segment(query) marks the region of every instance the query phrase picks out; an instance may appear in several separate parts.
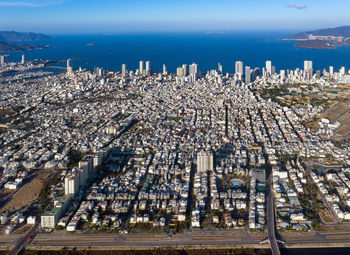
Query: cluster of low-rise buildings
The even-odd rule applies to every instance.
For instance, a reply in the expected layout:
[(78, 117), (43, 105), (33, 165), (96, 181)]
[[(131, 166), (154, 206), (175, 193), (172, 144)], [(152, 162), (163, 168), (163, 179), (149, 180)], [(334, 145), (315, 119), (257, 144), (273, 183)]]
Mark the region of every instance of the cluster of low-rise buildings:
[[(302, 194), (305, 181), (305, 170), (300, 162), (300, 158), (324, 158), (330, 154), (340, 161), (346, 161), (350, 155), (349, 151), (338, 147), (304, 126), (305, 114), (311, 118), (323, 109), (306, 107), (284, 107), (276, 102), (262, 97), (259, 89), (271, 86), (281, 86), (286, 82), (306, 82), (327, 81), (328, 74), (320, 77), (301, 70), (290, 71), (275, 74), (270, 71), (260, 76), (256, 69), (253, 81), (245, 82), (242, 75), (223, 74), (215, 69), (201, 76), (197, 66), (193, 64), (188, 75), (183, 70), (176, 74), (165, 72), (151, 75), (149, 67), (136, 72), (108, 73), (99, 68), (94, 72), (82, 69), (40, 78), (18, 80), (15, 75), (6, 77), (2, 80), (3, 89), (0, 95), (0, 110), (9, 112), (1, 117), (4, 126), (0, 135), (0, 161), (3, 172), (0, 182), (5, 188), (19, 188), (25, 177), (25, 172), (34, 168), (64, 169), (63, 180), (64, 193), (53, 199), (52, 208), (42, 215), (41, 224), (43, 228), (54, 228), (58, 224), (67, 230), (111, 228), (115, 229), (135, 228), (144, 224), (160, 227), (175, 227), (187, 225), (193, 228), (206, 228), (212, 224), (228, 227), (240, 227), (247, 225), (251, 229), (264, 229), (266, 220), (266, 166), (272, 166), (273, 184), (277, 212), (281, 217), (280, 227), (300, 229), (309, 224), (298, 199)], [(340, 182), (345, 182), (341, 199), (347, 199), (347, 173), (338, 178), (333, 178), (340, 192), (341, 188)], [(296, 155), (299, 159), (295, 162), (287, 162), (282, 172), (280, 155)], [(74, 153), (88, 155), (74, 165), (73, 159)], [(319, 186), (321, 182), (315, 177), (314, 182)]]

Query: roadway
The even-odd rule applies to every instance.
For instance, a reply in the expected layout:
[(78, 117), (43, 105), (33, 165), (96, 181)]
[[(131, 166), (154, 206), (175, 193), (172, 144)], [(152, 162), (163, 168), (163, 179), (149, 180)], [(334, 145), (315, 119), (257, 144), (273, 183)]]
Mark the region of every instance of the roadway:
[(53, 247), (60, 247), (64, 246), (69, 247), (91, 247), (96, 246), (133, 247), (137, 248), (144, 247), (161, 247), (206, 246), (235, 246), (239, 247), (241, 245), (259, 245), (259, 242), (267, 236), (263, 233), (259, 234), (250, 234), (242, 232), (238, 233), (222, 233), (218, 234), (212, 233), (205, 233), (199, 234), (191, 232), (186, 232), (181, 234), (176, 234), (172, 236), (152, 235), (97, 235), (93, 236), (81, 235), (83, 236), (69, 235), (53, 236), (49, 234), (38, 235), (32, 243), (32, 247), (48, 246)]
[[(235, 233), (227, 234), (219, 233), (215, 234), (201, 234), (191, 233), (177, 234), (172, 236), (142, 235), (94, 235), (90, 236), (84, 235), (79, 236), (70, 234), (62, 235), (41, 234), (37, 236), (31, 244), (27, 246), (30, 249), (38, 249), (48, 247), (59, 250), (63, 247), (73, 248), (74, 247), (90, 247), (93, 249), (97, 247), (112, 247), (117, 250), (118, 249), (134, 248), (135, 249), (152, 249), (160, 247), (167, 248), (171, 247), (176, 248), (196, 247), (201, 248), (213, 248), (217, 247), (226, 248), (244, 247), (259, 248), (268, 248), (260, 243), (266, 235), (264, 233), (260, 234)], [(342, 244), (349, 245), (350, 237), (350, 232), (314, 232), (312, 233), (291, 233), (283, 235), (286, 241), (284, 245), (288, 248), (297, 246), (303, 247), (316, 247), (322, 245), (332, 245)], [(280, 249), (273, 251), (280, 255)]]
[(13, 248), (9, 254), (10, 255), (17, 255), (22, 251), (24, 247), (30, 243), (34, 238), (38, 232), (39, 223), (36, 223), (27, 233), (18, 238), (15, 243)]
[(269, 175), (267, 186), (267, 197), (266, 195), (267, 208), (266, 212), (267, 218), (267, 224), (268, 236), (269, 242), (271, 247), (272, 255), (280, 255), (280, 250), (277, 242), (275, 230), (275, 219), (274, 200), (272, 188), (272, 174)]
[[(153, 249), (161, 247), (164, 248), (184, 248), (199, 249), (224, 248), (231, 249), (244, 247), (247, 248), (269, 248), (268, 244), (263, 245), (262, 242), (266, 237), (266, 233), (249, 233), (244, 230), (238, 231), (232, 231), (194, 232), (179, 233), (174, 235), (168, 236), (152, 234), (128, 234), (124, 235), (108, 234), (89, 234), (49, 233), (43, 233), (36, 235), (38, 231), (38, 224), (24, 235), (20, 237), (15, 241), (15, 245), (10, 254), (18, 254), (25, 247), (30, 250), (40, 250), (48, 248), (54, 250), (59, 250), (64, 247), (71, 248), (77, 247), (79, 249), (96, 249), (100, 250), (105, 249), (123, 250), (130, 249)], [(344, 246), (349, 246), (350, 242), (350, 231), (332, 232), (289, 233), (283, 233), (286, 248), (297, 247), (301, 247)], [(271, 231), (268, 235), (271, 247), (276, 254), (280, 254), (276, 238), (272, 238), (275, 233)], [(13, 247), (13, 241), (8, 240), (9, 247)], [(276, 241), (275, 246), (271, 246), (271, 240)]]

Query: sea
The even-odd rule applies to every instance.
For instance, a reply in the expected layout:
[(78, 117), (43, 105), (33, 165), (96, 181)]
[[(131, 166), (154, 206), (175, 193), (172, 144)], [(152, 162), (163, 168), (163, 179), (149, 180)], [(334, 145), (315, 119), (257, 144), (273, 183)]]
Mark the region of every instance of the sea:
[[(266, 60), (271, 60), (277, 71), (290, 69), (303, 68), (304, 60), (312, 60), (314, 70), (328, 69), (332, 65), (336, 71), (343, 66), (350, 69), (350, 46), (341, 46), (334, 49), (316, 49), (294, 48), (294, 41), (280, 40), (293, 34), (294, 32), (277, 31), (255, 32), (235, 32), (213, 33), (198, 32), (188, 33), (147, 33), (132, 34), (70, 35), (53, 35), (51, 39), (46, 41), (38, 41), (34, 43), (49, 45), (50, 48), (25, 52), (27, 59), (39, 59), (62, 60), (60, 65), (64, 66), (67, 59), (71, 57), (74, 68), (82, 67), (92, 70), (97, 67), (110, 71), (121, 71), (121, 64), (126, 64), (128, 70), (136, 70), (140, 60), (150, 60), (153, 72), (162, 72), (163, 64), (166, 64), (169, 72), (175, 72), (177, 67), (195, 62), (199, 65), (200, 71), (204, 73), (209, 70), (217, 68), (218, 61), (223, 65), (223, 72), (233, 73), (235, 61), (239, 60), (251, 68), (264, 67)], [(9, 53), (12, 61), (20, 61), (22, 52)]]

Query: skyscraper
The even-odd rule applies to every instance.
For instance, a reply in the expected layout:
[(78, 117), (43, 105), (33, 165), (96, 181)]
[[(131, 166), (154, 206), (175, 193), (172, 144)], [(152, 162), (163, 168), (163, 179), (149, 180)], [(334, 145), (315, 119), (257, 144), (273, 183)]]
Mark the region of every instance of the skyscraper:
[(344, 66), (340, 68), (339, 73), (342, 75), (344, 75), (346, 71)]
[(272, 62), (268, 60), (267, 62), (266, 60), (266, 76), (268, 76), (268, 77), (272, 75)]
[(222, 73), (222, 65), (219, 61), (218, 66), (218, 72), (221, 73)]
[(311, 61), (305, 60), (304, 63), (304, 73), (306, 77), (307, 75), (310, 79), (312, 77), (313, 71), (313, 62)]
[(195, 63), (194, 63), (190, 65), (189, 68), (189, 74), (191, 75), (192, 74), (196, 74), (198, 70), (198, 65)]
[(21, 64), (25, 64), (25, 60), (26, 62), (25, 58), (25, 54), (22, 54)]
[(10, 56), (8, 55), (1, 55), (0, 58), (0, 65), (4, 65), (10, 62)]
[(250, 83), (251, 81), (251, 68), (248, 66), (246, 66), (245, 69), (245, 83)]
[(321, 75), (321, 74), (320, 70), (317, 70), (316, 73), (316, 79), (320, 79)]
[(126, 75), (127, 70), (126, 69), (126, 64), (122, 64), (122, 76), (125, 77)]
[(334, 68), (335, 67), (331, 66), (329, 68), (329, 74), (332, 75), (334, 74)]
[(188, 75), (187, 74), (187, 64), (183, 64), (182, 67), (184, 72), (184, 76)]
[(243, 73), (243, 62), (241, 61), (236, 61), (235, 66), (235, 72), (236, 74), (240, 74), (242, 77)]
[(163, 74), (166, 75), (168, 74), (167, 68), (165, 64), (163, 64)]
[(72, 74), (73, 72), (73, 70), (71, 64), (71, 59), (67, 59), (67, 72), (68, 74)]
[(260, 69), (261, 68), (258, 67), (254, 68), (254, 69), (251, 76), (251, 81), (255, 81), (256, 79), (256, 77), (260, 76)]
[(182, 67), (178, 67), (177, 70), (177, 76), (182, 77), (184, 76), (184, 69)]
[(143, 68), (144, 65), (144, 62), (143, 61), (139, 61), (139, 75), (143, 75), (144, 70), (144, 66)]
[(214, 169), (214, 158), (213, 153), (206, 151), (202, 151), (198, 153), (197, 158), (197, 170), (198, 172), (213, 171)]
[(149, 76), (150, 76), (151, 72), (151, 70), (150, 61), (146, 61), (146, 68), (145, 72), (146, 70), (146, 75)]
[(196, 81), (197, 77), (198, 69), (198, 65), (195, 63), (194, 63), (190, 65), (189, 68), (189, 73), (191, 76), (193, 81)]
[(104, 71), (103, 68), (97, 68), (97, 74), (100, 78), (101, 77), (104, 75)]
[(280, 70), (280, 76), (283, 81), (285, 78), (285, 70)]
[(276, 72), (276, 67), (274, 66), (272, 66), (271, 71), (271, 75), (274, 75)]

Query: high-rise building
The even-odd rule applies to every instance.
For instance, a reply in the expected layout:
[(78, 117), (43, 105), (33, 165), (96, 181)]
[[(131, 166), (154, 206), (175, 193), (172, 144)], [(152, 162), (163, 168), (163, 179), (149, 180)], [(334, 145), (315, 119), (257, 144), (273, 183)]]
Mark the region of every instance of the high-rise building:
[(74, 77), (74, 85), (77, 90), (79, 90), (80, 89), (78, 85), (77, 77)]
[(25, 59), (25, 54), (22, 54), (21, 64), (25, 64), (26, 60)]
[(194, 63), (190, 65), (189, 68), (189, 74), (191, 75), (192, 74), (196, 74), (198, 71), (198, 65), (195, 63)]
[(283, 81), (285, 78), (285, 70), (280, 70), (280, 76)]
[(317, 70), (316, 73), (316, 79), (320, 79), (321, 78), (321, 74), (320, 70)]
[(72, 74), (73, 72), (73, 70), (71, 64), (71, 59), (67, 59), (67, 72), (68, 74)]
[(122, 64), (122, 76), (125, 77), (127, 72), (126, 68), (126, 64)]
[(163, 74), (166, 75), (168, 74), (167, 68), (165, 64), (163, 64)]
[(251, 68), (249, 66), (245, 66), (245, 83), (250, 83), (251, 81)]
[(255, 81), (258, 76), (260, 76), (260, 69), (261, 68), (257, 67), (255, 68), (254, 69), (251, 77), (251, 81)]
[(304, 63), (304, 72), (305, 76), (309, 76), (307, 77), (312, 78), (313, 70), (313, 62), (311, 61), (305, 60)]
[(182, 67), (184, 72), (184, 76), (188, 75), (187, 74), (187, 64), (183, 64)]
[(183, 77), (184, 75), (184, 69), (182, 67), (178, 67), (177, 70), (177, 76), (179, 77)]
[(345, 67), (341, 67), (339, 71), (341, 75), (345, 75), (346, 69), (345, 71)]
[(274, 66), (272, 66), (271, 71), (271, 75), (274, 75), (276, 72), (276, 67)]
[(146, 70), (146, 75), (149, 76), (150, 76), (151, 72), (151, 70), (150, 61), (146, 61), (146, 68), (145, 72)]
[(10, 62), (10, 56), (8, 55), (1, 55), (0, 58), (0, 65), (4, 65)]
[(219, 61), (218, 66), (218, 72), (221, 73), (222, 73), (222, 65)]
[(139, 61), (139, 75), (143, 75), (144, 69), (144, 62), (143, 61)]
[(202, 151), (198, 153), (197, 158), (197, 171), (200, 172), (209, 171), (213, 171), (214, 169), (214, 157), (212, 153), (207, 151)]
[(65, 190), (65, 196), (74, 196), (78, 190), (79, 188), (80, 182), (79, 184), (80, 178), (79, 173), (76, 172), (68, 174), (65, 178), (65, 186), (64, 184)]
[(242, 77), (243, 73), (243, 62), (241, 61), (236, 61), (235, 66), (235, 72), (236, 74), (240, 74)]
[(331, 66), (329, 68), (329, 74), (332, 75), (334, 74), (334, 68), (335, 67)]
[(102, 68), (98, 68), (98, 76), (101, 77), (104, 75), (104, 69)]
[(94, 73), (95, 71), (95, 73), (98, 77), (102, 77), (104, 74), (104, 69), (102, 68), (96, 67)]
[(268, 76), (268, 77), (272, 75), (273, 74), (272, 71), (272, 62), (268, 60), (267, 62), (266, 60), (266, 67), (265, 65), (266, 69), (266, 76)]
[(198, 72), (198, 64), (194, 63), (190, 65), (189, 68), (189, 75), (192, 77), (192, 81), (196, 81)]

